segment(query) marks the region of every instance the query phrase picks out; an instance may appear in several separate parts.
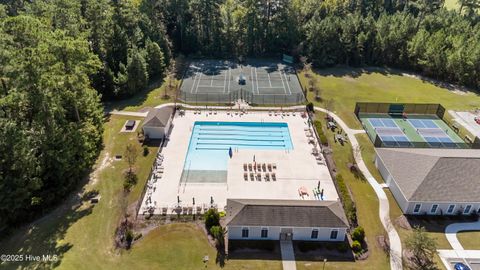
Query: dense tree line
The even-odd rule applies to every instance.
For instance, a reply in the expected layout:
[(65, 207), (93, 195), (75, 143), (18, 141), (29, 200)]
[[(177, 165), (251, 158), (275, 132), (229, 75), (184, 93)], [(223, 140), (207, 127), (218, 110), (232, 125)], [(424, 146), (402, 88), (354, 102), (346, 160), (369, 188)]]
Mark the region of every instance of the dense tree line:
[(271, 56), (288, 53), (297, 57), (304, 56), (316, 67), (327, 67), (339, 64), (351, 66), (384, 65), (415, 71), (439, 79), (480, 88), (480, 0), (459, 0), (458, 10), (446, 11), (441, 0), (395, 0), (375, 1), (353, 0), (49, 0), (0, 0), (0, 137), (0, 226), (6, 221), (10, 223), (20, 220), (36, 210), (46, 207), (65, 195), (93, 164), (101, 146), (102, 122), (101, 99), (106, 100), (128, 97), (146, 88), (152, 80), (162, 80), (175, 55), (180, 54), (212, 57)]

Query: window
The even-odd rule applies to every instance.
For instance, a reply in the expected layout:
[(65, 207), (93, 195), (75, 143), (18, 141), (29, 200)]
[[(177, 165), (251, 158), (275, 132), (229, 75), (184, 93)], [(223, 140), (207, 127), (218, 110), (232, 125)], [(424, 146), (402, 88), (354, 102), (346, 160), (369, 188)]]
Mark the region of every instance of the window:
[(413, 213), (419, 213), (420, 212), (421, 204), (415, 204), (414, 208)]
[(435, 214), (437, 211), (438, 206), (439, 205), (435, 204), (434, 205), (433, 204), (430, 212), (433, 214)]
[(261, 233), (261, 238), (267, 238), (268, 236), (268, 229), (266, 228), (262, 228)]
[(469, 214), (471, 210), (472, 205), (467, 205), (464, 210), (463, 214)]
[(249, 236), (249, 229), (247, 228), (243, 228), (242, 231), (242, 238), (248, 238)]
[(332, 230), (330, 235), (330, 239), (337, 239), (338, 235), (338, 230)]
[(311, 233), (311, 239), (318, 239), (318, 230), (317, 229), (313, 229)]
[(451, 206), (450, 204), (447, 210), (447, 214), (452, 214), (455, 208), (455, 205), (452, 204)]

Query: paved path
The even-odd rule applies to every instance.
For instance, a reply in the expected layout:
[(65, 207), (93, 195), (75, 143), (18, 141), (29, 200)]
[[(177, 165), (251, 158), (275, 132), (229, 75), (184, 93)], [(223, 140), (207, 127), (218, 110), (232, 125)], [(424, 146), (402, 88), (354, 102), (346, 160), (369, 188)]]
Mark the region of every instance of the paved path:
[[(379, 201), (379, 216), (382, 224), (389, 236), (390, 248), (390, 265), (392, 270), (402, 270), (402, 248), (400, 238), (389, 217), (389, 202), (381, 184), (378, 183), (369, 171), (364, 162), (360, 150), (355, 156), (356, 162), (363, 175), (374, 190)], [(350, 129), (346, 123), (338, 116), (334, 113), (323, 108), (315, 107), (314, 110), (326, 113), (332, 117), (341, 127), (344, 130), (348, 137), (353, 149), (361, 149), (355, 135), (357, 134), (364, 133), (364, 130), (358, 130)], [(155, 107), (160, 108), (168, 106), (180, 105), (187, 108), (194, 109), (205, 109), (207, 106), (196, 106), (180, 103), (167, 103)], [(277, 107), (262, 107), (258, 108), (252, 107), (247, 110), (281, 110)], [(302, 105), (299, 106), (283, 107), (282, 110), (294, 110), (303, 109), (306, 107)], [(208, 106), (209, 109), (229, 109), (233, 107), (217, 106)], [(286, 267), (290, 267), (289, 261), (283, 261), (284, 267), (285, 270), (294, 268), (285, 268)], [(129, 112), (121, 112), (127, 115), (133, 115)], [(292, 251), (293, 261), (294, 261), (293, 248), (292, 246)], [(120, 114), (120, 112), (116, 112), (113, 114)], [(141, 113), (133, 113), (137, 115)], [(295, 263), (293, 263), (293, 267), (295, 267)]]
[(453, 249), (457, 251), (458, 250), (464, 250), (463, 246), (462, 246), (457, 237), (457, 232), (462, 231), (480, 231), (480, 220), (476, 222), (464, 223), (456, 223), (448, 225), (445, 230), (446, 237)]
[(110, 114), (115, 115), (133, 116), (136, 117), (146, 117), (148, 113), (149, 112), (139, 112), (121, 111), (111, 111)]
[[(402, 270), (402, 248), (400, 238), (391, 221), (389, 215), (389, 202), (385, 192), (384, 191), (381, 186), (370, 173), (364, 162), (360, 152), (355, 155), (355, 159), (358, 166), (362, 173), (374, 190), (379, 200), (379, 215), (382, 223), (389, 236), (390, 248), (390, 265), (392, 270)], [(348, 136), (353, 149), (361, 149), (355, 135), (360, 131), (350, 129), (342, 119), (332, 112), (319, 107), (315, 107), (315, 111), (320, 111), (328, 114), (333, 117), (335, 121), (339, 124)]]
[(292, 241), (284, 241), (283, 239), (280, 243), (283, 270), (296, 270), (296, 266), (294, 253)]

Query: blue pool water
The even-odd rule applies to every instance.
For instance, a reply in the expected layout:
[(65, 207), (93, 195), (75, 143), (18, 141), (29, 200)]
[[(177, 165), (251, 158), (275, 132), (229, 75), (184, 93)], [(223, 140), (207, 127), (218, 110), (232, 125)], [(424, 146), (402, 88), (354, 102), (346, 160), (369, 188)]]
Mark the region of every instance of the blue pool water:
[(289, 129), (287, 123), (239, 122), (213, 122), (197, 121), (194, 125), (184, 166), (184, 170), (226, 170), (229, 157), (229, 148), (232, 148), (234, 156), (236, 148), (240, 151), (244, 149), (273, 150), (289, 150), (293, 149)]

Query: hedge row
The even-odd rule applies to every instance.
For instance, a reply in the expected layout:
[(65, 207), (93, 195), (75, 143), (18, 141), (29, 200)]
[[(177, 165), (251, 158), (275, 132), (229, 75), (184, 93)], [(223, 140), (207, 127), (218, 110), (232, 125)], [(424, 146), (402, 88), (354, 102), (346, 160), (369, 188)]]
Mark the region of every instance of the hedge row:
[(323, 131), (321, 122), (319, 120), (315, 120), (314, 122), (314, 126), (316, 130), (319, 137), (320, 143), (323, 145), (327, 145), (328, 143), (327, 138)]
[(346, 215), (351, 225), (355, 225), (357, 224), (357, 220), (356, 209), (353, 201), (351, 197), (348, 189), (341, 174), (337, 174), (336, 179), (338, 187), (342, 201)]

